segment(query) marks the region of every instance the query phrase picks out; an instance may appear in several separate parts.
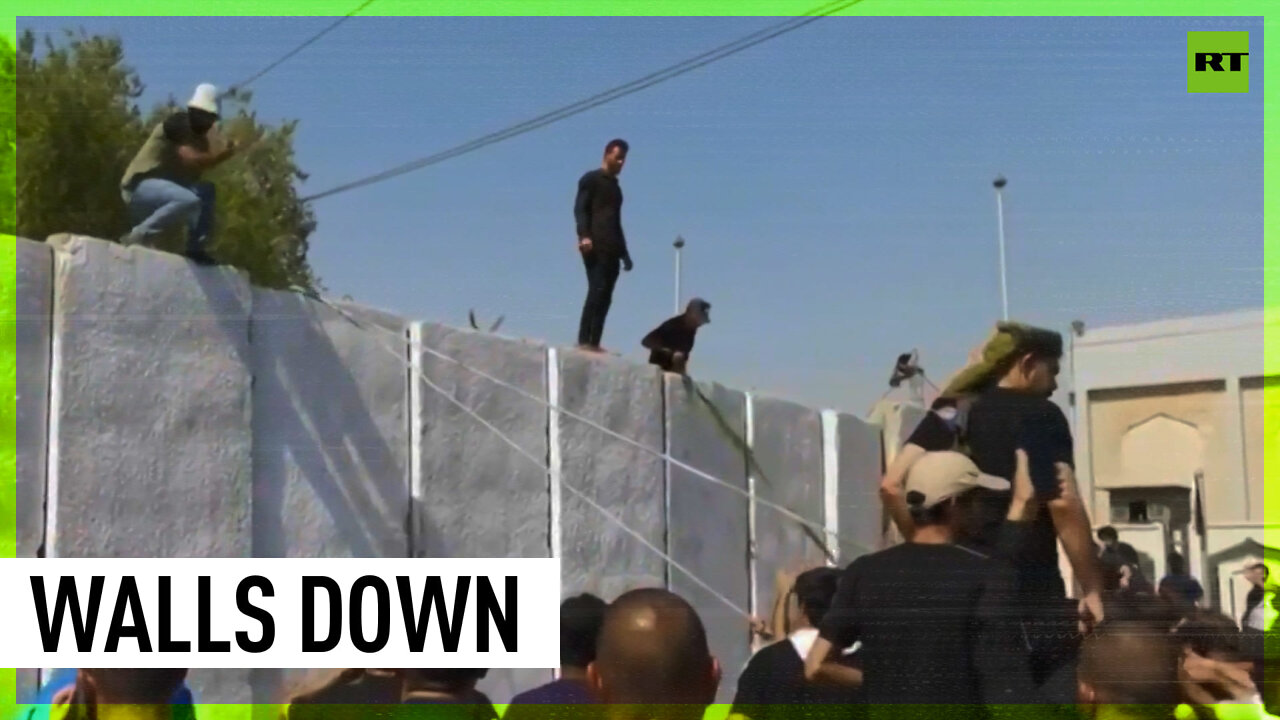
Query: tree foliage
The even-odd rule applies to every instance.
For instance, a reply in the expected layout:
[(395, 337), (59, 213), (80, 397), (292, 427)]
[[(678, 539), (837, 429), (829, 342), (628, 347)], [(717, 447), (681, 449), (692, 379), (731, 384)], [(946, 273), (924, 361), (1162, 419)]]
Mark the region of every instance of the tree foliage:
[[(119, 185), (125, 169), (154, 126), (179, 107), (174, 97), (144, 114), (137, 105), (144, 88), (138, 74), (125, 63), (123, 45), (118, 38), (65, 31), (59, 43), (46, 36), (42, 53), (36, 53), (37, 39), (29, 30), (20, 38), (17, 53), (18, 234), (38, 240), (63, 231), (116, 240), (130, 228)], [(255, 284), (277, 288), (295, 286), (316, 290), (318, 283), (306, 259), (308, 239), (316, 224), (312, 213), (299, 201), (295, 184), (307, 177), (296, 165), (293, 148), (296, 120), (274, 126), (260, 122), (251, 108), (251, 95), (242, 91), (224, 98), (222, 134), (239, 142), (243, 150), (204, 177), (218, 186), (214, 238), (210, 251), (219, 261), (246, 270)], [(160, 241), (164, 249), (181, 250), (184, 231), (178, 227)]]
[(14, 191), (16, 179), (16, 137), (13, 117), (16, 97), (16, 49), (6, 36), (0, 35), (0, 111), (3, 115), (0, 119), (0, 234), (14, 235), (16, 230), (16, 200)]

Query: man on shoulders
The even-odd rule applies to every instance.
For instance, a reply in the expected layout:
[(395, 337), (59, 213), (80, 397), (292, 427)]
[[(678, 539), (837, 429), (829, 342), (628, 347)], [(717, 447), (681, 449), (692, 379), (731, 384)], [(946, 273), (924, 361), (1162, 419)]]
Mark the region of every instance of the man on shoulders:
[[(881, 486), (881, 496), (896, 525), (908, 539), (914, 531), (902, 484), (907, 469), (926, 452), (959, 449), (968, 454), (984, 474), (1007, 478), (1013, 475), (1015, 450), (1021, 448), (1029, 455), (1031, 480), (1039, 502), (1022, 550), (1014, 560), (1020, 594), (1027, 599), (1023, 627), (1032, 646), (1033, 675), (1044, 693), (1060, 704), (1070, 704), (1075, 693), (1074, 662), (1078, 641), (1074, 626), (1085, 627), (1103, 621), (1103, 611), (1096, 553), (1090, 522), (1081, 497), (1060, 493), (1055, 464), (1074, 465), (1072, 436), (1063, 412), (1050, 398), (1056, 387), (1064, 341), (1059, 333), (1014, 323), (1001, 323), (972, 364), (953, 378), (888, 469)], [(989, 553), (997, 540), (1010, 497), (994, 494), (972, 534), (974, 548)], [(1061, 541), (1083, 593), (1072, 619), (1058, 562), (1057, 544)]]

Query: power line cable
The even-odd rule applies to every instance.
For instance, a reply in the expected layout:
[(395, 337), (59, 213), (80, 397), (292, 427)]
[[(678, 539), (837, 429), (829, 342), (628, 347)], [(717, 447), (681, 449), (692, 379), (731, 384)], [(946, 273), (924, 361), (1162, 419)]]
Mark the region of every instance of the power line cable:
[(803, 27), (817, 20), (857, 4), (863, 0), (838, 0), (817, 7), (797, 17), (768, 27), (744, 37), (624, 84), (435, 154), (396, 167), (301, 199), (301, 202), (309, 202), (377, 183), (457, 157), (532, 131), (648, 88), (692, 71)]
[(244, 88), (267, 74), (308, 47), (369, 6), (377, 0), (366, 0), (362, 4), (352, 10), (306, 40), (287, 53), (248, 78), (232, 85), (219, 96), (224, 97)]

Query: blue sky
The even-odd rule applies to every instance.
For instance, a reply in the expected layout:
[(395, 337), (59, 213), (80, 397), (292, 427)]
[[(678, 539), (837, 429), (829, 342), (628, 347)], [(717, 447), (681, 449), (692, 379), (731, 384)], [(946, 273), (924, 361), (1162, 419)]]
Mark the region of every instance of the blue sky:
[[(935, 379), (949, 375), (1000, 314), (993, 176), (1005, 173), (1010, 307), (1014, 318), (1064, 330), (1078, 317), (1091, 327), (1262, 306), (1262, 26), (1248, 18), (843, 18), (826, 19), (741, 54), (561, 123), (406, 176), (317, 202), (311, 261), (331, 292), (413, 317), (463, 324), (472, 306), (484, 321), (505, 314), (504, 332), (566, 345), (574, 341), (585, 284), (571, 213), (576, 178), (597, 165), (605, 141), (620, 135), (634, 148), (622, 178), (626, 201), (623, 217), (637, 270), (620, 278), (604, 344), (639, 360), (639, 338), (673, 311), (673, 238), (686, 237), (684, 288), (713, 302), (713, 324), (700, 333), (692, 370), (698, 377), (860, 414), (883, 392), (895, 354), (917, 347)], [(262, 120), (300, 119), (296, 148), (309, 194), (430, 154), (632, 79), (766, 26), (765, 18), (355, 18), (256, 83), (254, 105)], [(207, 81), (224, 86), (250, 75), (331, 21), (325, 18), (19, 18), (19, 28), (117, 33), (147, 87), (144, 106)], [(1242, 95), (1187, 94), (1185, 55), (1187, 30), (1250, 30), (1251, 93)]]

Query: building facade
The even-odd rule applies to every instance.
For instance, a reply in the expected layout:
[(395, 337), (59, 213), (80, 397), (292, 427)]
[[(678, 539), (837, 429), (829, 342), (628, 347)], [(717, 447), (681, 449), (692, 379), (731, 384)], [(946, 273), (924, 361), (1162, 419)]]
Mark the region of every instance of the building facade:
[(1248, 560), (1265, 560), (1272, 568), (1273, 579), (1280, 571), (1280, 517), (1266, 512), (1266, 486), (1280, 493), (1280, 480), (1273, 465), (1269, 484), (1265, 461), (1266, 449), (1280, 450), (1280, 363), (1264, 358), (1264, 334), (1280, 331), (1280, 314), (1259, 310), (1084, 330), (1071, 337), (1067, 368), (1073, 393), (1070, 408), (1075, 432), (1077, 476), (1096, 526), (1112, 525), (1142, 554), (1145, 570), (1154, 582), (1164, 575), (1168, 552), (1177, 552), (1188, 560), (1189, 570), (1204, 584), (1210, 604), (1239, 619), (1248, 587), (1238, 572)]

